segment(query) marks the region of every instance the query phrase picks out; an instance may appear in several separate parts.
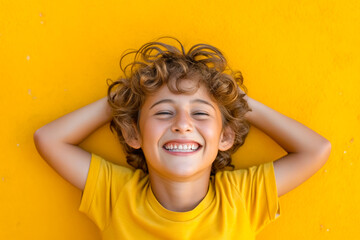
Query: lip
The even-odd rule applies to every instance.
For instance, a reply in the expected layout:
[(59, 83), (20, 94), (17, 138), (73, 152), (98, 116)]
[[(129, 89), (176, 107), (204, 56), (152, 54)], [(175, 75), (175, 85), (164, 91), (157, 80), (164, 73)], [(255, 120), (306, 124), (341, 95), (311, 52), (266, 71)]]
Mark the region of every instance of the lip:
[(180, 143), (182, 144), (187, 143), (192, 144), (190, 143), (195, 143), (201, 147), (202, 145), (198, 142), (192, 140), (186, 139), (172, 139), (174, 140), (170, 140), (164, 143), (163, 146), (170, 143)]

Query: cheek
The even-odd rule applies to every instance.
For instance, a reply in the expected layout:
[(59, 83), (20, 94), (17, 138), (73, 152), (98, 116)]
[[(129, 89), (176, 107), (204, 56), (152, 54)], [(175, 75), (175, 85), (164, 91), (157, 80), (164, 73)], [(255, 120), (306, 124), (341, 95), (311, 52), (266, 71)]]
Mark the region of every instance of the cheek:
[(198, 128), (201, 133), (209, 145), (210, 144), (218, 144), (221, 132), (221, 129), (219, 125), (212, 123), (208, 124), (204, 123), (198, 126)]
[[(164, 124), (154, 124), (154, 122), (150, 121), (146, 121), (141, 129), (142, 131), (142, 138), (144, 139), (143, 144), (144, 142), (143, 147), (147, 148), (148, 147), (147, 144), (151, 144), (151, 146), (157, 146), (158, 143), (160, 139), (164, 132)], [(152, 144), (157, 143), (154, 145)]]

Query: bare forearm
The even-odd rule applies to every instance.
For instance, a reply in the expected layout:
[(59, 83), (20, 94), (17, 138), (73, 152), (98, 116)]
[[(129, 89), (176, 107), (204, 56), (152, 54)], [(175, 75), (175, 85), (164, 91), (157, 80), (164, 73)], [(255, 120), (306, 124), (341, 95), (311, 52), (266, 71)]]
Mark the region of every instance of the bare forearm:
[(112, 119), (111, 109), (107, 102), (107, 97), (103, 98), (83, 107), (61, 117), (49, 123), (37, 130), (37, 134), (41, 135), (48, 140), (51, 141), (61, 142), (76, 145), (80, 143), (88, 136), (97, 129)]
[(325, 145), (329, 142), (323, 137), (304, 125), (278, 112), (255, 100), (247, 96), (245, 96), (252, 111), (245, 115), (248, 121), (253, 125), (268, 135), (289, 153), (310, 152), (318, 151), (320, 147)]

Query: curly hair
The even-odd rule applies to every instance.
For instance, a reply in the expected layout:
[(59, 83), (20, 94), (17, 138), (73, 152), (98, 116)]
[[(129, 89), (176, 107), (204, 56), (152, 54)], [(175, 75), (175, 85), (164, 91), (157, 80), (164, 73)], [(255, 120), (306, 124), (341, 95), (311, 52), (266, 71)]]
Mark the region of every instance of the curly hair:
[[(231, 163), (231, 156), (244, 142), (251, 126), (244, 116), (246, 112), (251, 111), (244, 97), (247, 91), (243, 83), (243, 77), (241, 71), (232, 71), (228, 65), (227, 61), (221, 51), (215, 47), (207, 44), (197, 44), (191, 47), (186, 54), (180, 41), (173, 37), (164, 36), (143, 45), (140, 49), (121, 54), (120, 67), (124, 75), (114, 82), (108, 83), (108, 101), (113, 113), (113, 118), (110, 123), (110, 129), (112, 133), (116, 132), (117, 136), (125, 151), (128, 164), (135, 168), (141, 168), (146, 174), (148, 170), (145, 157), (141, 148), (137, 149), (133, 148), (126, 143), (124, 133), (131, 138), (136, 136), (135, 128), (139, 129), (138, 123), (139, 113), (147, 95), (154, 93), (166, 83), (171, 92), (179, 94), (196, 91), (200, 84), (204, 85), (217, 104), (222, 114), (223, 127), (228, 126), (235, 132), (235, 138), (233, 146), (228, 151), (219, 151), (212, 165), (211, 175), (227, 167), (235, 168)], [(181, 88), (180, 82), (185, 79), (197, 81), (194, 88)], [(181, 49), (158, 41), (163, 38), (175, 39), (180, 45)], [(126, 55), (135, 53), (134, 60), (123, 68), (121, 63)], [(240, 86), (245, 90), (242, 92)], [(129, 72), (128, 67), (131, 67)]]

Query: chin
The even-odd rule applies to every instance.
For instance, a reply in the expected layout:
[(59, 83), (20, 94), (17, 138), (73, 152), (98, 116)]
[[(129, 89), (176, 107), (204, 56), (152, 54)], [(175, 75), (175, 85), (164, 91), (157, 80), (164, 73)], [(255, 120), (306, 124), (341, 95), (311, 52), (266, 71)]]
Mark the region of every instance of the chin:
[[(200, 174), (207, 174), (207, 171), (204, 170), (202, 171), (198, 169), (182, 167), (180, 168), (175, 169), (177, 170), (171, 169), (167, 169), (168, 174), (173, 178), (180, 179), (185, 179), (183, 180), (194, 177)], [(210, 170), (209, 172), (208, 171), (210, 177)]]

